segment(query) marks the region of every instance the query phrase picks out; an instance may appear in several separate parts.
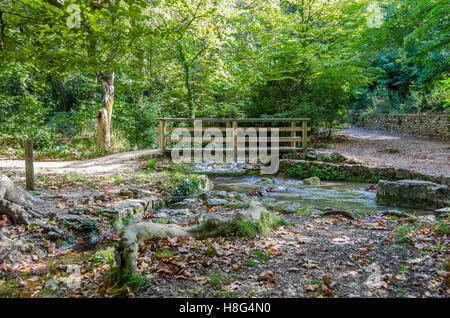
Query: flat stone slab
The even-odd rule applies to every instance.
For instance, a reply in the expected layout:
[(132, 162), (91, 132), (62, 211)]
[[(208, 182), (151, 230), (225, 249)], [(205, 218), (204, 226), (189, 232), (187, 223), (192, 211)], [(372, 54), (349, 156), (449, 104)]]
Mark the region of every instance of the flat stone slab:
[(430, 210), (434, 210), (450, 206), (450, 190), (447, 185), (437, 184), (429, 181), (419, 180), (406, 180), (392, 181), (380, 180), (378, 183), (376, 199), (378, 203), (392, 206)]

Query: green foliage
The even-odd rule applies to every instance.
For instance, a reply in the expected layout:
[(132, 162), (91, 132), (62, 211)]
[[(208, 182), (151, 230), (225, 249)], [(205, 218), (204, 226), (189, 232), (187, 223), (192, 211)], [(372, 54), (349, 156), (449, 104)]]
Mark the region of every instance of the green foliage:
[(408, 234), (414, 231), (414, 227), (410, 225), (401, 225), (403, 226), (398, 226), (395, 230), (393, 236), (394, 240), (400, 243), (408, 243), (412, 240), (410, 236), (408, 236)]
[(400, 149), (393, 147), (388, 147), (384, 149), (384, 153), (385, 152), (393, 154), (396, 153), (400, 153), (401, 151)]
[(146, 168), (150, 170), (154, 170), (156, 168), (158, 161), (155, 159), (149, 159), (146, 164)]
[(113, 254), (114, 250), (112, 249), (107, 249), (109, 250), (99, 251), (92, 256), (89, 260), (90, 261), (93, 268), (97, 267), (104, 264), (108, 264), (112, 265), (113, 263)]
[(247, 259), (245, 263), (246, 266), (250, 267), (254, 267), (258, 265), (259, 263), (252, 259)]
[(215, 287), (220, 286), (223, 284), (224, 276), (223, 272), (219, 270), (214, 270), (216, 271), (210, 271), (208, 277), (208, 283)]
[(287, 172), (289, 176), (293, 176), (302, 179), (313, 177), (317, 177), (322, 180), (333, 181), (341, 181), (347, 179), (347, 174), (344, 172), (339, 170), (339, 168), (335, 166), (327, 166), (326, 168), (322, 168), (312, 165), (308, 163), (299, 163), (288, 168)]
[[(371, 18), (368, 0), (306, 1), (254, 1), (250, 4), (227, 0), (218, 2), (213, 0), (106, 2), (102, 10), (81, 1), (69, 2), (36, 0), (5, 1), (0, 4), (2, 15), (2, 36), (0, 42), (0, 135), (0, 154), (23, 156), (22, 141), (29, 136), (33, 138), (37, 157), (88, 158), (100, 155), (96, 147), (96, 117), (105, 93), (100, 84), (103, 75), (110, 70), (115, 73), (111, 134), (113, 152), (156, 147), (155, 117), (312, 117), (312, 128), (336, 126), (346, 121), (348, 112), (353, 107), (355, 120), (360, 114), (434, 112), (441, 111), (450, 105), (448, 4), (442, 0), (389, 0), (377, 1), (381, 11), (381, 25), (372, 28), (368, 22)], [(68, 25), (69, 5), (80, 5), (80, 27)]]
[(260, 234), (269, 235), (272, 229), (281, 226), (288, 226), (291, 224), (283, 219), (278, 217), (271, 213), (265, 213), (256, 223), (254, 222), (239, 220), (233, 225), (235, 229), (234, 230), (237, 236), (253, 238)]
[(205, 176), (196, 174), (186, 174), (176, 171), (167, 173), (158, 183), (158, 186), (162, 194), (176, 198), (168, 200), (177, 200), (176, 196), (177, 197), (183, 197), (196, 195), (202, 192), (207, 188), (209, 183), (209, 179)]
[(449, 231), (447, 223), (442, 219), (437, 219), (432, 225), (432, 231), (439, 235), (448, 235)]
[(262, 262), (262, 261), (266, 261), (270, 259), (269, 255), (267, 251), (254, 251), (253, 254), (258, 260)]
[(162, 249), (155, 252), (155, 256), (159, 259), (165, 258), (169, 258), (173, 256), (173, 254), (169, 249), (165, 248)]

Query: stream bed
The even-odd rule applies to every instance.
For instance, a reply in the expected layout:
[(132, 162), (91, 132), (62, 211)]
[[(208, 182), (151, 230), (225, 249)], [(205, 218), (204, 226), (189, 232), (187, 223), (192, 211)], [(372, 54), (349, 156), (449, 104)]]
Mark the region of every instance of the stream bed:
[(340, 182), (323, 182), (319, 185), (305, 185), (301, 180), (277, 177), (269, 178), (254, 176), (218, 176), (210, 178), (214, 184), (214, 190), (233, 192), (243, 195), (256, 190), (260, 191), (264, 195), (259, 199), (268, 206), (276, 209), (281, 207), (285, 212), (292, 213), (305, 211), (309, 208), (343, 210), (359, 213), (374, 213), (389, 210), (395, 210), (420, 215), (433, 214), (429, 211), (417, 210), (390, 207), (377, 204), (375, 200), (376, 194), (376, 190), (365, 190), (374, 184), (366, 183)]

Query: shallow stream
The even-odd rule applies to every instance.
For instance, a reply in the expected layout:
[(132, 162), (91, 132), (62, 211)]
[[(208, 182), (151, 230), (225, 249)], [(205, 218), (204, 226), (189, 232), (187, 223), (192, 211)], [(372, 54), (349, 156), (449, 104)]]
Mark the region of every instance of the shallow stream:
[[(329, 208), (336, 210), (343, 210), (361, 213), (379, 212), (389, 210), (395, 210), (410, 213), (416, 213), (417, 215), (430, 214), (430, 211), (413, 210), (407, 209), (389, 207), (377, 204), (375, 200), (376, 194), (376, 190), (367, 190), (365, 189), (374, 184), (364, 183), (342, 182), (323, 182), (319, 185), (305, 185), (301, 180), (277, 177), (269, 178), (254, 176), (218, 176), (210, 178), (214, 184), (214, 190), (222, 191), (223, 190), (243, 194), (247, 194), (255, 190), (260, 190), (264, 195), (261, 199), (266, 203), (274, 207), (282, 206), (286, 209), (291, 209), (291, 212), (299, 212), (304, 211), (308, 208), (316, 208), (320, 209)], [(265, 191), (269, 188), (269, 192)]]

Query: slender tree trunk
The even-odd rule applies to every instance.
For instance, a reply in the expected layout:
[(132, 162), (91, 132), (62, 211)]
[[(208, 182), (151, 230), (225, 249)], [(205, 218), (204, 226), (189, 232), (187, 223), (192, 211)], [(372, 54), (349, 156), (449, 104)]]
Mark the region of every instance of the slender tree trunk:
[(191, 112), (191, 118), (195, 118), (196, 114), (195, 97), (194, 92), (192, 86), (192, 81), (191, 66), (189, 62), (187, 61), (186, 57), (181, 41), (177, 41), (177, 46), (180, 56), (181, 62), (183, 66), (185, 74), (185, 84), (188, 94), (188, 106)]
[(63, 81), (62, 81), (58, 79), (54, 79), (51, 75), (50, 77), (51, 81), (54, 88), (59, 94), (61, 98), (62, 102), (62, 110), (66, 112), (70, 112), (72, 108), (73, 104), (73, 100), (68, 93)]
[(102, 103), (102, 107), (97, 113), (97, 146), (103, 153), (110, 148), (111, 144), (111, 131), (110, 133), (111, 125), (112, 113), (114, 101), (114, 79), (115, 73), (109, 68), (107, 76), (98, 70), (96, 74), (100, 82), (103, 92), (104, 97)]

